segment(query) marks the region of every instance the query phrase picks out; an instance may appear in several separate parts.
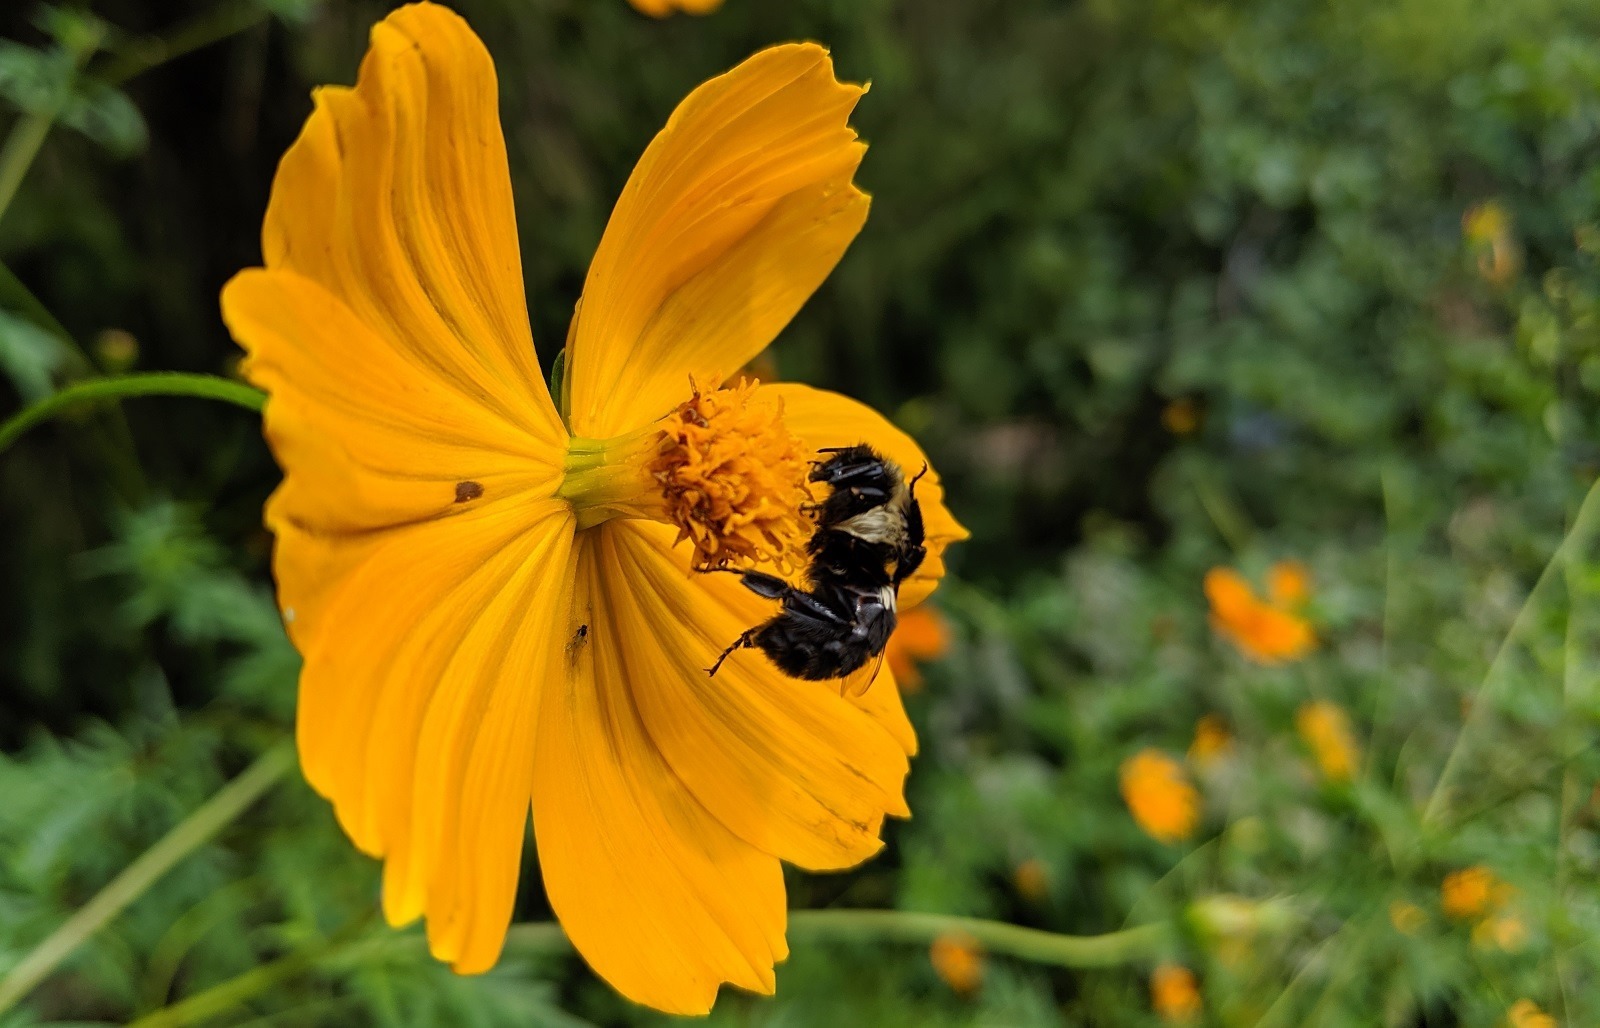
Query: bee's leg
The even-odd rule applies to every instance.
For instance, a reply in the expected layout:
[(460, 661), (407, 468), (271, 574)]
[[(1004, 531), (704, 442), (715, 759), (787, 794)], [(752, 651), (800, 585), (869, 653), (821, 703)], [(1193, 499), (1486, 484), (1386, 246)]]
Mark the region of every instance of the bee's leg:
[(925, 538), (925, 526), (921, 508), (914, 496), (914, 488), (917, 481), (926, 474), (928, 467), (925, 462), (922, 469), (911, 481), (907, 487), (911, 495), (905, 514), (906, 520), (906, 545), (904, 554), (898, 562), (894, 576), (895, 587), (916, 572), (926, 559)]
[(795, 589), (786, 582), (776, 576), (754, 571), (740, 571), (744, 586), (760, 596), (770, 599), (783, 599)]
[(708, 676), (714, 676), (728, 657), (735, 651), (742, 648), (751, 648), (754, 644), (754, 637), (760, 631), (761, 625), (744, 632), (730, 645), (721, 653), (711, 668), (707, 669)]

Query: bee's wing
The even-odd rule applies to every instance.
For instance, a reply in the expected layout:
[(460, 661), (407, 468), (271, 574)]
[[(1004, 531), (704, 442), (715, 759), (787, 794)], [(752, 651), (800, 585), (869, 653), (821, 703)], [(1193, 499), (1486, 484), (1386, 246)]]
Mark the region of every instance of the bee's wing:
[(870, 657), (861, 667), (838, 680), (841, 687), (841, 695), (856, 697), (864, 695), (874, 683), (883, 665), (886, 653), (885, 649)]

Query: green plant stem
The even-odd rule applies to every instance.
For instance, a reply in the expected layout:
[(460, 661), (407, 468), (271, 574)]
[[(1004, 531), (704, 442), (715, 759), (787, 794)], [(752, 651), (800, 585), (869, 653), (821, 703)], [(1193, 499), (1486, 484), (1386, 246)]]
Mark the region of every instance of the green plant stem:
[(241, 1004), (309, 970), (325, 958), (340, 951), (350, 944), (353, 935), (366, 926), (364, 921), (350, 926), (316, 946), (291, 953), (150, 1014), (131, 1022), (127, 1028), (167, 1028), (200, 1022), (235, 1009)]
[[(813, 942), (894, 942), (927, 946), (943, 935), (963, 934), (975, 940), (986, 952), (1053, 966), (1069, 968), (1109, 967), (1159, 956), (1173, 939), (1166, 924), (1152, 923), (1095, 936), (1071, 936), (974, 917), (905, 911), (852, 909), (792, 911), (789, 916), (788, 934), (791, 940)], [(570, 943), (556, 922), (514, 924), (507, 937), (507, 949), (522, 952), (558, 952), (570, 949)]]
[(1225, 489), (1218, 486), (1203, 473), (1195, 471), (1191, 478), (1196, 495), (1203, 509), (1220, 535), (1237, 556), (1242, 555), (1249, 547), (1252, 534), (1249, 518), (1238, 504)]
[(0, 1014), (9, 1009), (72, 954), (82, 944), (136, 900), (183, 859), (200, 847), (291, 772), (295, 765), (294, 747), (285, 741), (268, 751), (131, 863), (87, 903), (22, 959), (0, 982)]
[(14, 125), (0, 151), (0, 220), (4, 216), (43, 145), (57, 117), (71, 95), (77, 75), (89, 58), (99, 47), (101, 39), (97, 32), (81, 41), (81, 45), (71, 53), (73, 72), (47, 108), (22, 116)]
[(151, 395), (185, 396), (225, 401), (259, 413), (266, 399), (264, 393), (247, 385), (217, 376), (174, 372), (151, 372), (87, 380), (71, 385), (28, 406), (0, 425), (0, 452), (4, 451), (28, 428), (63, 411), (88, 403)]
[[(98, 367), (73, 335), (13, 272), (0, 261), (0, 308), (15, 310), (58, 339), (67, 358), (68, 367), (64, 376), (68, 383), (97, 375)], [(128, 421), (120, 407), (112, 410), (96, 434), (97, 449), (117, 479), (117, 487), (127, 501), (141, 504), (147, 492), (146, 480)]]
[(1515, 644), (1534, 622), (1538, 606), (1536, 602), (1555, 578), (1588, 547), (1600, 525), (1600, 482), (1596, 482), (1586, 495), (1565, 538), (1544, 568), (1502, 641), (1473, 700), (1465, 722), (1458, 734), (1423, 813), (1422, 822), (1425, 827), (1436, 821), (1443, 813), (1451, 784), (1460, 771), (1467, 741), (1479, 732), (1506, 676), (1501, 672)]
[(823, 941), (896, 942), (925, 945), (944, 935), (964, 932), (990, 953), (1063, 968), (1109, 967), (1158, 957), (1173, 943), (1171, 929), (1164, 923), (1150, 923), (1095, 936), (1071, 936), (974, 917), (888, 910), (819, 910), (794, 912), (789, 916), (791, 938)]
[(134, 41), (98, 70), (98, 77), (112, 85), (119, 85), (134, 77), (171, 60), (225, 39), (263, 22), (268, 16), (267, 5), (257, 2), (236, 2), (222, 5), (190, 19), (171, 31), (164, 37), (147, 37)]
[[(788, 931), (791, 940), (817, 942), (899, 943), (928, 945), (942, 935), (962, 933), (976, 940), (987, 952), (1053, 966), (1072, 968), (1106, 967), (1159, 957), (1172, 943), (1172, 932), (1166, 924), (1148, 924), (1097, 936), (1070, 936), (972, 917), (886, 910), (815, 910), (790, 912)], [(176, 1028), (220, 1015), (333, 957), (344, 956), (371, 941), (334, 939), (308, 950), (289, 954), (135, 1021), (128, 1028)], [(506, 938), (506, 952), (552, 954), (571, 952), (571, 943), (555, 921), (513, 924)], [(404, 941), (420, 947), (422, 940), (414, 936)]]

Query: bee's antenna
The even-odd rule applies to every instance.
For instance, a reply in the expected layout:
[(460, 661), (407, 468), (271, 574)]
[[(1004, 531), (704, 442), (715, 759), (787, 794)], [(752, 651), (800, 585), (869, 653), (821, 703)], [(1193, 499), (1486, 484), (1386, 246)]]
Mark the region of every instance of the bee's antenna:
[(914, 494), (914, 488), (918, 481), (928, 473), (929, 469), (928, 463), (924, 460), (921, 470), (911, 480), (908, 484), (908, 492)]

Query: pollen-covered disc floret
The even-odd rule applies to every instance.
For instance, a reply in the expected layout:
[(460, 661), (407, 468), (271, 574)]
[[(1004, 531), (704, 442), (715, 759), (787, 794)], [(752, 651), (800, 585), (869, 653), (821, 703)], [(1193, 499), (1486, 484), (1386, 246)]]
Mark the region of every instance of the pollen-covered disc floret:
[(803, 548), (812, 526), (803, 508), (811, 500), (807, 487), (810, 455), (785, 427), (781, 402), (760, 396), (753, 381), (741, 380), (737, 385), (704, 393), (696, 386), (693, 396), (660, 423), (661, 435), (657, 456), (649, 463), (649, 472), (660, 486), (667, 517), (694, 546), (693, 565), (700, 570), (768, 561), (785, 567)]

